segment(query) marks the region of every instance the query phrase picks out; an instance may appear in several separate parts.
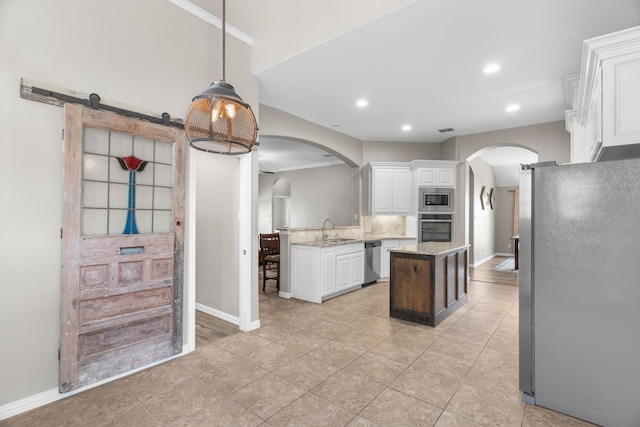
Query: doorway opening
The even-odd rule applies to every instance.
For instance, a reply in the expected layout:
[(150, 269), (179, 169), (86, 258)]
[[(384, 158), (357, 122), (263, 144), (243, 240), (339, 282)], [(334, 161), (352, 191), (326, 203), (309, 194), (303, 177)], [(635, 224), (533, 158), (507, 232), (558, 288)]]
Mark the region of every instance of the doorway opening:
[(527, 147), (511, 145), (487, 147), (477, 151), (466, 159), (466, 171), (468, 182), (466, 198), (468, 240), (471, 245), (470, 256), (470, 274), (472, 280), (487, 281), (514, 285), (518, 284), (518, 272), (515, 266), (515, 247), (518, 243), (518, 200), (520, 165), (538, 162), (538, 154)]
[(280, 178), (274, 182), (272, 186), (272, 232), (275, 233), (280, 229), (289, 227), (291, 214), (291, 182), (286, 178)]

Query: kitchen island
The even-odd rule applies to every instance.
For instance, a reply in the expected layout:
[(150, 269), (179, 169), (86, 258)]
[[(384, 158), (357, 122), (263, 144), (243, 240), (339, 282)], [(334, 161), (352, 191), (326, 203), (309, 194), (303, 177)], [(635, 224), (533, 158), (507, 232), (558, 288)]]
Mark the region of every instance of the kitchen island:
[(468, 244), (442, 242), (426, 242), (390, 249), (390, 316), (396, 318), (432, 326), (437, 325), (467, 301), (468, 265)]

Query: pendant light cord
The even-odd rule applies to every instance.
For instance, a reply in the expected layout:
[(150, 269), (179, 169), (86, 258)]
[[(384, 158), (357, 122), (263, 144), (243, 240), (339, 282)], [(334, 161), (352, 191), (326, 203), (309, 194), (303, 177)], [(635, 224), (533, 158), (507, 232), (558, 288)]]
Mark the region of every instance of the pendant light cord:
[(225, 14), (226, 16), (225, 5), (226, 1), (222, 0), (222, 82), (225, 82), (225, 59), (226, 55), (225, 48), (226, 42), (225, 44), (226, 38), (226, 23)]

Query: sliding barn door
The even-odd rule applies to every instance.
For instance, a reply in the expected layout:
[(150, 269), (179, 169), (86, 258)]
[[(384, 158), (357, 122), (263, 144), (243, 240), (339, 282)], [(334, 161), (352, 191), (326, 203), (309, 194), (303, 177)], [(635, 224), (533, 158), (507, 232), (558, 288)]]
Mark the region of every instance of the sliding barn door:
[(185, 176), (185, 144), (183, 130), (67, 103), (65, 110), (61, 302), (61, 334), (59, 390), (65, 392), (180, 353), (182, 348), (182, 298)]

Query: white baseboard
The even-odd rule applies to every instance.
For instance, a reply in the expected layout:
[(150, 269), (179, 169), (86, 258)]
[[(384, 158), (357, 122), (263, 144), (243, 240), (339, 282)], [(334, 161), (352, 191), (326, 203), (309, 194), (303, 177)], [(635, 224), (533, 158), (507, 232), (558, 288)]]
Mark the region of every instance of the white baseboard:
[(50, 390), (33, 395), (5, 405), (0, 406), (0, 421), (20, 414), (56, 401), (66, 397), (70, 394), (68, 393), (64, 395), (59, 393), (58, 389), (55, 388)]
[(151, 367), (177, 358), (185, 355), (193, 351), (189, 349), (188, 345), (184, 345), (181, 353), (147, 365), (120, 374), (89, 385), (64, 393), (60, 393), (58, 389), (54, 388), (4, 405), (0, 406), (0, 421), (4, 420), (34, 409), (74, 395), (118, 379), (138, 372)]
[[(236, 325), (239, 325), (239, 317), (233, 316), (228, 314), (196, 302), (196, 309), (203, 312), (207, 314)], [(261, 326), (259, 319), (250, 323), (248, 328), (245, 332), (260, 328)]]
[(258, 329), (261, 327), (260, 320), (255, 320), (257, 321), (254, 321), (249, 324), (249, 328), (245, 331), (248, 332), (257, 329)]
[(497, 256), (511, 257), (515, 257), (513, 253), (494, 253), (494, 254), (473, 264), (470, 264), (469, 267), (473, 268), (477, 267), (486, 262), (492, 259)]
[(475, 264), (470, 265), (470, 267), (474, 268), (479, 266), (495, 257), (497, 255), (493, 254), (486, 258), (474, 263)]
[(292, 298), (292, 293), (288, 292), (279, 291), (279, 292), (278, 296), (282, 298), (288, 299)]
[(235, 325), (239, 325), (239, 316), (234, 316), (213, 308), (204, 305), (196, 302), (195, 306), (196, 310), (198, 310), (209, 315), (216, 317), (227, 322), (231, 323)]

